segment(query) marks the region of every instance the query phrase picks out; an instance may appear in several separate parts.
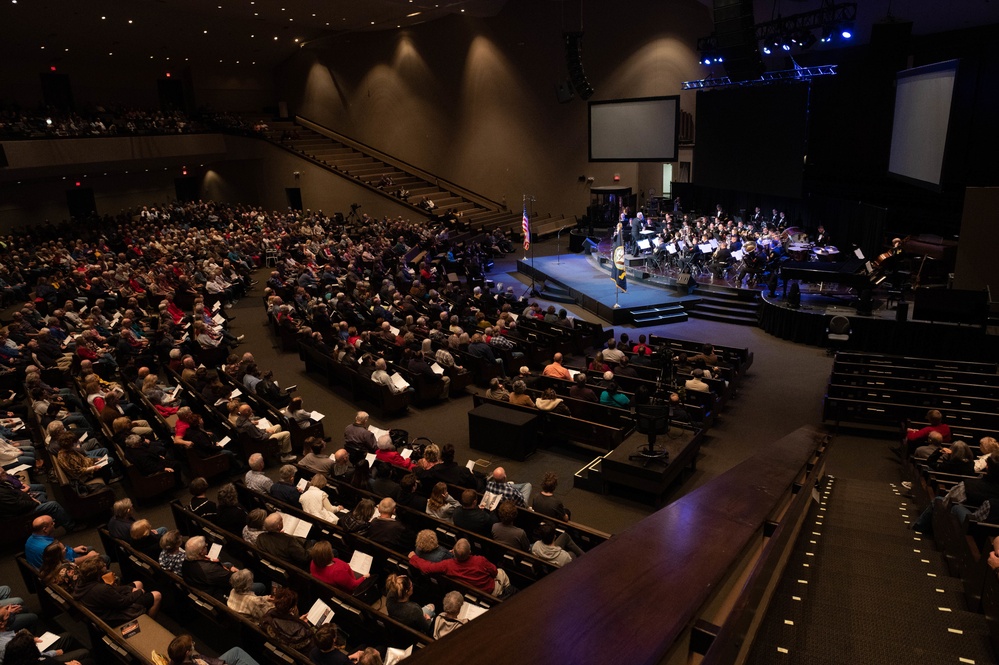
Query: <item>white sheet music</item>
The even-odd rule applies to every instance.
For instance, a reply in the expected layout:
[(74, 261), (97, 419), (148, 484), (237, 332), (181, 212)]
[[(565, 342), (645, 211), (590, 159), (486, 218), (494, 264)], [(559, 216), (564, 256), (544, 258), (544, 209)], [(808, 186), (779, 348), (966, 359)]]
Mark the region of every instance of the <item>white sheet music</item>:
[(319, 626), (328, 623), (333, 619), (334, 613), (332, 609), (321, 599), (317, 599), (306, 615), (309, 623), (315, 626)]
[(351, 570), (363, 576), (368, 576), (373, 562), (373, 557), (359, 550), (354, 550), (353, 554), (349, 563)]
[(648, 250), (651, 248), (651, 244), (649, 240), (640, 240), (636, 243), (640, 250)]
[(735, 250), (731, 252), (732, 257), (737, 261), (741, 261), (742, 260), (744, 256), (744, 252), (740, 249), (741, 250)]
[(672, 243), (665, 246), (666, 247), (666, 251), (671, 255), (673, 255), (677, 253), (677, 248), (674, 243), (673, 245)]
[(705, 243), (698, 245), (699, 250), (703, 253), (707, 254), (711, 253), (713, 249), (710, 243)]
[(715, 238), (711, 238), (708, 243), (711, 247), (712, 249), (716, 249), (718, 246), (718, 242)]

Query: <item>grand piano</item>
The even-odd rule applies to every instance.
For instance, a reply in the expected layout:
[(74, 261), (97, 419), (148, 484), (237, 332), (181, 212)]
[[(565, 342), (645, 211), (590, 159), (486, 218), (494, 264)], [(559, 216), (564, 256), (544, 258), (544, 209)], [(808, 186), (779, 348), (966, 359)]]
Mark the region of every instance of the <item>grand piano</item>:
[(871, 288), (873, 283), (871, 275), (866, 272), (866, 261), (852, 257), (848, 260), (843, 262), (801, 261), (784, 261), (780, 267), (780, 274), (784, 281), (795, 280), (810, 283), (836, 283), (843, 287), (854, 289), (859, 293), (861, 290)]

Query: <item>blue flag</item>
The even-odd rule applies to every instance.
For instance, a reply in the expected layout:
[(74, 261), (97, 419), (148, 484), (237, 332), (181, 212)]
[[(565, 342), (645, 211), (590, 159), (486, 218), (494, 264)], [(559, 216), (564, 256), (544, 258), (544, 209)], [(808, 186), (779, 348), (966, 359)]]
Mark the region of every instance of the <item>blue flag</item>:
[(625, 261), (625, 254), (623, 233), (619, 228), (612, 255), (612, 265), (611, 269), (613, 278), (617, 287), (626, 292), (627, 290), (627, 277)]

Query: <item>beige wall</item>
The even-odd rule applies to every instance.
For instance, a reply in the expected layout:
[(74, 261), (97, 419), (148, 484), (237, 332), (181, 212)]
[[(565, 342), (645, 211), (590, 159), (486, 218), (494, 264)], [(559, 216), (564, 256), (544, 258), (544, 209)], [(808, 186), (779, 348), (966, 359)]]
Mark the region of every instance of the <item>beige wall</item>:
[[(557, 103), (554, 86), (567, 75), (561, 31), (578, 27), (578, 17), (563, 23), (562, 3), (512, 0), (498, 17), (482, 20), (454, 16), (406, 31), (350, 35), (322, 49), (305, 49), (277, 71), (277, 97), (288, 102), (292, 111), (485, 195), (519, 208), (522, 193), (536, 196), (536, 213), (582, 214), (588, 201), (588, 188), (577, 181), (580, 175), (594, 176), (594, 186), (611, 184), (614, 173), (636, 192), (661, 187), (661, 170), (623, 163), (590, 164), (587, 160), (587, 104), (578, 99), (563, 105)], [(592, 100), (679, 94), (681, 81), (702, 76), (694, 47), (697, 37), (711, 32), (710, 11), (698, 0), (644, 1), (615, 3), (583, 0), (583, 65), (596, 94)], [(685, 95), (684, 108), (693, 112)]]
[(412, 219), (419, 217), (414, 211), (395, 203), (390, 199), (358, 185), (352, 181), (321, 168), (274, 145), (253, 139), (226, 136), (227, 157), (223, 160), (206, 163), (201, 190), (203, 198), (221, 201), (250, 203), (274, 210), (285, 209), (288, 204), (285, 188), (300, 187), (303, 204), (306, 209), (321, 210), (329, 214), (337, 212), (349, 212), (351, 203), (357, 203), (362, 206), (360, 210), (374, 216), (402, 216)]

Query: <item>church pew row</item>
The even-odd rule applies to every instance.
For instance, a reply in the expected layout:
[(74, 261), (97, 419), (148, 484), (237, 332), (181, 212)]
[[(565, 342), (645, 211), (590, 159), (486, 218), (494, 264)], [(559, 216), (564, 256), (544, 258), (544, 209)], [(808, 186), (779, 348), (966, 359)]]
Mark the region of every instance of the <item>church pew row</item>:
[[(299, 594), (301, 611), (307, 610), (317, 598), (322, 598), (335, 610), (334, 622), (353, 627), (346, 629), (366, 643), (391, 645), (404, 648), (411, 644), (428, 644), (431, 638), (402, 624), (376, 609), (364, 600), (314, 579), (309, 572), (298, 568), (290, 562), (261, 551), (237, 535), (221, 529), (208, 520), (193, 513), (175, 500), (170, 505), (173, 516), (179, 530), (187, 536), (202, 535), (208, 542), (222, 544), (223, 552), (236, 558), (253, 571), (255, 580), (287, 586)], [(376, 584), (381, 584), (386, 574), (394, 572), (409, 574), (416, 585), (419, 571), (411, 570), (404, 558), (363, 538), (338, 533), (323, 528), (312, 531), (316, 537), (330, 540), (339, 558), (349, 561), (354, 546), (373, 556), (372, 572), (379, 575)], [(470, 593), (476, 603), (487, 606), (490, 600)], [(456, 586), (449, 586), (440, 593), (441, 597)], [(436, 604), (441, 599), (431, 596)]]
[[(740, 375), (744, 375), (752, 365), (754, 357), (753, 353), (746, 347), (737, 347), (713, 344), (715, 351), (724, 365), (730, 366)], [(695, 355), (699, 353), (706, 342), (702, 342), (650, 335), (649, 345), (654, 348), (662, 346), (668, 347), (675, 354), (683, 353), (689, 355)]]
[[(518, 507), (518, 516), (513, 523), (529, 534), (533, 534), (544, 521), (554, 524), (558, 532), (566, 531), (583, 551), (588, 551), (610, 539), (611, 535), (574, 521), (557, 520), (535, 512), (528, 507)], [(337, 490), (339, 498), (355, 497), (351, 500), (359, 500), (368, 494), (365, 490), (361, 490), (338, 478), (330, 478), (329, 483)], [(449, 493), (456, 498), (460, 497), (465, 488), (449, 484)], [(476, 492), (477, 498), (480, 502), (483, 497), (482, 492)]]
[(991, 362), (961, 361), (869, 353), (840, 351), (836, 355), (837, 361), (851, 363), (884, 366), (895, 366), (924, 368), (949, 372), (961, 372), (996, 375), (999, 370), (999, 364)]
[[(70, 592), (57, 585), (46, 585), (38, 576), (37, 570), (27, 562), (23, 554), (16, 557), (16, 562), (26, 589), (37, 596), (42, 614), (50, 618), (64, 615), (83, 626), (89, 639), (90, 655), (97, 662), (102, 664), (135, 665), (154, 665), (151, 656), (151, 647), (164, 654), (173, 635), (154, 620), (146, 616), (141, 620), (145, 630), (130, 638), (123, 637), (119, 626), (110, 626), (77, 601)], [(270, 662), (266, 665), (280, 665)]]
[(888, 366), (846, 362), (838, 359), (834, 361), (833, 374), (855, 374), (871, 377), (891, 377), (937, 381), (944, 381), (956, 384), (968, 384), (994, 386), (999, 386), (999, 375), (986, 374), (974, 372), (944, 370), (932, 368), (892, 365)]
[[(457, 528), (453, 525), (401, 506), (397, 506), (397, 518), (408, 527), (414, 537), (419, 530), (426, 528), (435, 532), (441, 545), (449, 550), (460, 537), (468, 539), (473, 549), (473, 553), (482, 555), (507, 572), (513, 585), (519, 589), (527, 587), (541, 577), (558, 569), (530, 555), (505, 546), (489, 538)], [(271, 496), (258, 493), (241, 484), (236, 484), (243, 504), (263, 508), (271, 512), (277, 510), (312, 524), (322, 531), (339, 531), (336, 526), (308, 514), (298, 507), (280, 501)], [(487, 605), (497, 601), (493, 597), (465, 584), (444, 578), (427, 576), (433, 579), (433, 584), (440, 587), (451, 586), (456, 590), (480, 600), (480, 604)], [(379, 498), (372, 494), (359, 491), (356, 497), (372, 499), (376, 504)], [(408, 552), (397, 552), (388, 550), (404, 562), (408, 561)]]
[(938, 409), (942, 411), (964, 411), (995, 412), (999, 411), (999, 399), (963, 395), (948, 393), (943, 394), (887, 388), (876, 388), (831, 383), (827, 385), (826, 396), (832, 398), (866, 400), (872, 403), (902, 403), (925, 409)]
[(979, 397), (989, 399), (999, 399), (999, 386), (964, 383), (957, 383), (947, 380), (935, 380), (898, 377), (871, 376), (861, 374), (843, 373), (833, 371), (829, 382), (841, 385), (848, 385), (875, 389), (898, 390), (966, 397)]
[(299, 346), (300, 353), (303, 357), (307, 371), (315, 373), (326, 378), (328, 385), (343, 390), (353, 402), (366, 401), (376, 406), (382, 417), (405, 412), (410, 402), (410, 394), (405, 392), (393, 394), (388, 387), (363, 377), (353, 368), (336, 361), (310, 344), (303, 341)]
[[(925, 411), (925, 406), (890, 401), (873, 403), (866, 398), (840, 397), (826, 394), (823, 401), (823, 421), (838, 426), (843, 424), (881, 429), (897, 427), (899, 423), (914, 415)], [(944, 422), (953, 427), (969, 427), (986, 428), (996, 431), (999, 427), (999, 414), (992, 412), (946, 410), (943, 414)]]
[[(238, 644), (252, 654), (266, 654), (277, 663), (311, 663), (307, 655), (285, 645), (275, 644), (260, 628), (258, 622), (232, 611), (223, 600), (203, 590), (189, 586), (181, 577), (161, 568), (157, 561), (138, 551), (126, 542), (113, 537), (103, 528), (99, 533), (107, 552), (114, 552), (126, 580), (141, 580), (147, 589), (158, 589), (163, 595), (162, 611), (199, 618), (196, 631), (207, 637), (234, 634), (239, 636)], [(299, 612), (306, 613), (316, 599), (322, 599), (334, 612), (334, 620), (343, 637), (349, 637), (350, 645), (392, 646), (425, 645), (432, 641), (430, 637), (403, 625), (361, 603), (352, 603), (353, 597), (296, 569), (287, 578), (268, 577), (271, 568), (261, 567), (255, 572), (254, 581), (279, 584), (294, 589), (299, 596)], [(239, 560), (245, 565), (255, 566), (255, 559)], [(229, 561), (232, 553), (224, 545), (223, 553)]]
[(617, 425), (609, 425), (555, 413), (515, 405), (505, 401), (490, 399), (483, 395), (475, 394), (473, 398), (473, 406), (477, 407), (483, 404), (491, 404), (539, 416), (541, 425), (538, 437), (539, 441), (564, 441), (593, 450), (605, 452), (612, 450), (622, 443), (634, 430), (634, 420), (621, 418)]

